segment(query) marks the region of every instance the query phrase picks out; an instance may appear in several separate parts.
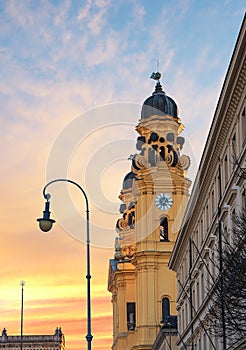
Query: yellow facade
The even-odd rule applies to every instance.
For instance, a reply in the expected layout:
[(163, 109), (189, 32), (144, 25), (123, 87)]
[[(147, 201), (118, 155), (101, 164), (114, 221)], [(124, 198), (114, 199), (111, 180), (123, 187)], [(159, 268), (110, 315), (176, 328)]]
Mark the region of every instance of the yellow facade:
[(188, 200), (190, 181), (184, 176), (190, 164), (189, 157), (181, 154), (184, 138), (180, 136), (183, 126), (179, 118), (176, 103), (164, 93), (158, 80), (153, 94), (143, 104), (141, 118), (136, 128), (139, 135), (136, 146), (138, 151), (132, 158), (131, 172), (127, 174), (123, 182), (123, 188), (119, 197), (123, 203), (120, 209), (122, 216), (117, 222), (116, 229), (118, 233), (115, 249), (115, 257), (110, 261), (108, 283), (108, 289), (112, 293), (113, 313), (113, 350), (134, 350), (151, 349), (161, 328), (165, 328), (174, 331), (176, 319), (176, 282), (175, 273), (168, 268), (168, 264)]

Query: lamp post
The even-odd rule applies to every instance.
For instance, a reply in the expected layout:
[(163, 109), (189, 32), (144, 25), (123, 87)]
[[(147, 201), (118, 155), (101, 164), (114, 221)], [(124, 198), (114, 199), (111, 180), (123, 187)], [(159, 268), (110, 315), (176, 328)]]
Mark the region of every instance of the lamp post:
[(50, 203), (49, 201), (51, 197), (50, 194), (46, 193), (46, 190), (48, 186), (56, 182), (67, 182), (72, 184), (78, 187), (82, 193), (84, 197), (86, 205), (86, 234), (87, 256), (87, 273), (86, 277), (87, 281), (87, 333), (86, 337), (87, 343), (87, 350), (91, 350), (91, 344), (93, 337), (91, 333), (91, 302), (90, 281), (91, 277), (90, 272), (90, 233), (89, 228), (90, 230), (89, 223), (89, 204), (87, 196), (85, 192), (81, 186), (75, 182), (71, 180), (67, 179), (55, 179), (46, 184), (43, 190), (43, 195), (46, 201), (45, 204), (45, 209), (43, 212), (43, 217), (38, 219), (40, 229), (45, 232), (49, 231), (52, 227), (53, 223), (56, 221), (50, 218), (50, 210), (49, 212)]
[(21, 328), (20, 345), (20, 350), (22, 350), (23, 346), (23, 316), (24, 304), (23, 306), (24, 302), (24, 291), (25, 281), (22, 280), (20, 283), (21, 289)]

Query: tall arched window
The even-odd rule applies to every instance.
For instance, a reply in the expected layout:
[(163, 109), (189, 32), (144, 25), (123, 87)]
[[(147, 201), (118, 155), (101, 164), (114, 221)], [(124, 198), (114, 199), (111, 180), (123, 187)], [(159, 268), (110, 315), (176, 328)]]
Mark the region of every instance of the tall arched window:
[(165, 296), (162, 300), (162, 323), (167, 323), (167, 319), (170, 315), (170, 302), (168, 298), (166, 297)]
[(168, 221), (167, 217), (164, 217), (160, 219), (160, 241), (166, 241), (170, 240), (168, 238)]

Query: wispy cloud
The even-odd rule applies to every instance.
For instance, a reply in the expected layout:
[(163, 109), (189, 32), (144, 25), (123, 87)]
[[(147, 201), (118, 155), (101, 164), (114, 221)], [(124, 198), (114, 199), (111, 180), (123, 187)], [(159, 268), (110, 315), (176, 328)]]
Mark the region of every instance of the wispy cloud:
[[(245, 8), (244, 1), (207, 3), (192, 2), (134, 1), (85, 0), (78, 2), (67, 0), (37, 2), (11, 0), (0, 3), (0, 37), (1, 43), (0, 92), (1, 114), (0, 120), (1, 160), (1, 248), (0, 261), (2, 265), (0, 303), (2, 312), (2, 328), (7, 326), (9, 334), (18, 334), (20, 298), (19, 280), (26, 279), (25, 298), (27, 319), (26, 328), (29, 333), (52, 333), (56, 326), (62, 326), (66, 336), (68, 347), (74, 350), (84, 342), (81, 336), (86, 328), (85, 319), (81, 317), (80, 299), (85, 304), (85, 250), (84, 245), (67, 234), (57, 222), (51, 234), (43, 235), (39, 233), (36, 218), (41, 215), (43, 208), (42, 190), (45, 180), (45, 171), (50, 152), (58, 135), (81, 113), (92, 108), (120, 101), (138, 103), (140, 112), (142, 101), (152, 93), (155, 84), (148, 77), (156, 68), (157, 58), (160, 62), (160, 69), (163, 74), (162, 84), (167, 94), (174, 98), (180, 109), (180, 115), (186, 127), (185, 136), (197, 163), (200, 156), (235, 40)], [(95, 337), (93, 341), (95, 349), (108, 349), (112, 342), (111, 306), (107, 290), (107, 269), (108, 259), (113, 256), (113, 250), (92, 248), (93, 289)], [(75, 150), (67, 173), (83, 181), (90, 156), (106, 144), (124, 137), (136, 138), (136, 134), (121, 127), (90, 135), (90, 141)], [(99, 181), (107, 181), (104, 189), (106, 197), (117, 200), (116, 186), (110, 186), (109, 172), (99, 176)], [(111, 220), (92, 205), (92, 218), (98, 224), (101, 220), (108, 227)], [(127, 166), (116, 165), (114, 181), (121, 185)], [(137, 124), (140, 113), (127, 111), (126, 122)], [(79, 214), (81, 210), (81, 199), (73, 195)], [(117, 122), (120, 114), (111, 109), (113, 120)], [(75, 132), (84, 136), (85, 124)], [(62, 161), (64, 153), (58, 153), (57, 162)], [(98, 118), (111, 119), (106, 115), (100, 114)], [(59, 308), (68, 310), (62, 316)], [(111, 227), (113, 233), (115, 222), (112, 218)], [(35, 319), (35, 306), (40, 313)], [(133, 143), (132, 153), (136, 152)]]

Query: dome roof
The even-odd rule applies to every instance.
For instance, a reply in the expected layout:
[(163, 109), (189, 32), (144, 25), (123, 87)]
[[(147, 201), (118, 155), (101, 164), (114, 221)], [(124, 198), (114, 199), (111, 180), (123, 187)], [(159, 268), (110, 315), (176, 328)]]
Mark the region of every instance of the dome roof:
[(129, 172), (124, 178), (123, 183), (123, 190), (126, 189), (128, 189), (132, 187), (133, 180), (135, 179), (135, 174), (133, 172)]
[(148, 97), (143, 104), (141, 114), (141, 119), (145, 119), (153, 115), (164, 116), (164, 115), (168, 115), (172, 116), (176, 118), (178, 117), (178, 109), (176, 104), (174, 100), (165, 94), (159, 81), (158, 81), (156, 85), (155, 90), (152, 95), (153, 96)]

